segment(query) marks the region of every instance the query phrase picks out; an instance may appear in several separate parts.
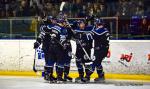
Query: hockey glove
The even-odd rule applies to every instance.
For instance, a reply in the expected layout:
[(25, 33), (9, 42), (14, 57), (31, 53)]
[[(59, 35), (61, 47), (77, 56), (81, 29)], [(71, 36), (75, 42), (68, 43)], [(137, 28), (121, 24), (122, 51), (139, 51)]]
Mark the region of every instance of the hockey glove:
[(40, 43), (39, 42), (35, 42), (34, 45), (34, 49), (37, 49), (40, 45)]
[(56, 34), (51, 34), (51, 39), (55, 39), (56, 38)]

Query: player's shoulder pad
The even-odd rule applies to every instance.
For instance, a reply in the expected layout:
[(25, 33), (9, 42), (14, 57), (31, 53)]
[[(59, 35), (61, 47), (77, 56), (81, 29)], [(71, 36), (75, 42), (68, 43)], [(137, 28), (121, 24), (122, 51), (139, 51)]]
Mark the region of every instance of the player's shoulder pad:
[(102, 35), (110, 32), (106, 29), (108, 28), (96, 28), (91, 31), (98, 35)]
[(56, 25), (52, 27), (51, 28), (59, 32), (61, 32), (61, 28), (62, 29), (60, 26)]
[(84, 32), (82, 31), (81, 31), (79, 27), (75, 28), (77, 29), (74, 29), (75, 32)]
[(50, 24), (46, 26), (48, 27), (46, 28), (51, 29), (54, 25), (53, 24)]
[(74, 32), (83, 33), (87, 33), (91, 31), (86, 28), (83, 30), (82, 30), (79, 28), (78, 28), (74, 30), (76, 31)]
[(92, 31), (95, 27), (96, 26), (89, 25), (87, 26), (86, 27), (86, 31)]
[(92, 30), (94, 28), (92, 27), (96, 27), (92, 25), (88, 25), (87, 27), (86, 25), (86, 28)]

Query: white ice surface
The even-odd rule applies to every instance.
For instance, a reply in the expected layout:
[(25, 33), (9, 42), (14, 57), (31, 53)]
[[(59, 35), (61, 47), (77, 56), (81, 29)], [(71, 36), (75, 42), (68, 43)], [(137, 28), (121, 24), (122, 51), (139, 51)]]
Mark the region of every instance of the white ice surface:
[(47, 83), (41, 78), (25, 77), (12, 77), (4, 76), (0, 76), (0, 89), (150, 89), (150, 83), (137, 82), (133, 81), (135, 82), (120, 80), (122, 81), (114, 80), (106, 80), (107, 84), (51, 84)]

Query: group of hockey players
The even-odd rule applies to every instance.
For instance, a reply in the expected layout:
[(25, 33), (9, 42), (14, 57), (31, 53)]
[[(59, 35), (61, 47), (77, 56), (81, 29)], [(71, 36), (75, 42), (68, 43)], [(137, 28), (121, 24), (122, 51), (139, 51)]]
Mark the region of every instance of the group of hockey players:
[[(102, 65), (102, 61), (107, 55), (109, 47), (109, 37), (110, 35), (108, 31), (104, 26), (103, 20), (101, 19), (95, 18), (94, 23), (94, 25), (88, 25), (85, 19), (74, 21), (73, 25), (70, 25), (66, 18), (55, 18), (51, 16), (45, 16), (42, 21), (43, 21), (41, 25), (40, 26), (40, 33), (34, 44), (34, 49), (38, 48), (42, 43), (42, 49), (45, 55), (44, 77), (44, 79), (53, 83), (54, 82), (61, 82), (70, 81), (74, 80), (69, 76), (70, 67), (72, 56), (72, 47), (70, 41), (70, 40), (74, 40), (76, 43), (76, 52), (75, 56), (76, 60), (76, 64), (78, 71), (79, 77), (75, 78), (76, 83), (77, 82), (90, 82), (90, 78), (93, 73), (96, 69), (98, 76), (99, 77), (94, 79), (95, 82), (102, 82), (105, 80), (104, 73)], [(55, 66), (57, 77), (54, 77), (53, 71)], [(91, 50), (94, 49), (94, 52), (92, 56), (91, 54)]]

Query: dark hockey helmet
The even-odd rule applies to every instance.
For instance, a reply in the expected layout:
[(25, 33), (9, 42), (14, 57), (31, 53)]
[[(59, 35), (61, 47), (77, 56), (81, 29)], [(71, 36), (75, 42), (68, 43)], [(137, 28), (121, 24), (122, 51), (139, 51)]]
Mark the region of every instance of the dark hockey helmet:
[(51, 24), (53, 19), (55, 18), (52, 16), (47, 16), (47, 23)]
[(80, 19), (82, 20), (78, 20), (77, 23), (78, 26), (82, 23), (86, 24), (85, 21), (86, 20)]
[(94, 22), (95, 24), (99, 25), (103, 25), (104, 24), (103, 19), (100, 19), (96, 18)]
[(53, 18), (53, 16), (47, 16), (47, 20), (52, 20)]
[(80, 29), (84, 29), (86, 25), (85, 20), (81, 19), (83, 20), (79, 20), (77, 25)]

